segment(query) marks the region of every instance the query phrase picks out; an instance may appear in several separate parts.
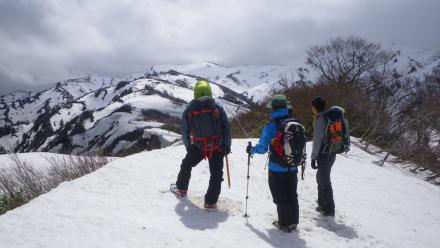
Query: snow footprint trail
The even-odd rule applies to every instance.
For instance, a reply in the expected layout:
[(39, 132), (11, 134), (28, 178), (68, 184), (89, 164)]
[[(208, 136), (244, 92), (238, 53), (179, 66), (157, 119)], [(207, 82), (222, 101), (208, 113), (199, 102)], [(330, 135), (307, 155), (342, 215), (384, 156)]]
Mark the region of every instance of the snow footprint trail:
[(185, 198), (175, 196), (168, 190), (161, 190), (160, 194), (169, 194), (178, 200), (174, 210), (176, 214), (180, 217), (180, 221), (188, 228), (195, 230), (202, 230), (218, 228), (219, 224), (225, 222), (230, 217), (239, 215), (242, 211), (241, 206), (241, 202), (236, 201), (226, 198), (219, 199), (216, 209), (204, 209), (204, 194), (200, 192), (193, 192)]
[(199, 230), (214, 229), (218, 228), (220, 223), (226, 222), (230, 215), (227, 211), (207, 210), (201, 208), (188, 199), (181, 199), (175, 207), (176, 214), (180, 217), (179, 220), (183, 223), (185, 227), (195, 230)]
[(233, 200), (226, 197), (222, 197), (218, 200), (216, 209), (212, 209), (208, 210), (203, 208), (204, 204), (204, 193), (196, 192), (194, 192), (194, 195), (188, 195), (186, 199), (180, 199), (182, 203), (183, 202), (188, 202), (189, 204), (206, 212), (219, 213), (226, 213), (232, 216), (239, 215), (242, 211), (242, 203), (238, 201)]
[(228, 218), (239, 215), (241, 211), (240, 206), (242, 205), (238, 202), (236, 202), (226, 199), (222, 199), (218, 201), (217, 205), (217, 209), (204, 209), (203, 206), (204, 202), (204, 198), (200, 196), (188, 196), (188, 198), (179, 200), (175, 207), (176, 214), (180, 217), (180, 221), (188, 228), (196, 230), (200, 230), (213, 229), (218, 228), (220, 223), (222, 223), (228, 220)]
[(306, 237), (310, 246), (315, 247), (315, 240), (318, 238), (326, 242), (323, 244), (316, 243), (316, 246), (322, 247), (331, 247), (335, 242), (339, 244), (343, 243), (343, 247), (369, 248), (370, 247), (393, 247), (392, 245), (371, 235), (362, 232), (362, 226), (358, 224), (346, 223), (343, 215), (337, 214), (335, 218), (331, 217), (323, 216), (313, 210), (311, 211), (306, 211), (300, 218), (300, 222), (299, 231), (302, 237)]
[(242, 207), (242, 202), (230, 199), (226, 197), (220, 196), (220, 197), (217, 203), (217, 207), (214, 209), (204, 209), (204, 197), (205, 193), (199, 192), (191, 192), (185, 197), (180, 197), (175, 195), (169, 190), (160, 190), (159, 192), (162, 194), (170, 194), (179, 200), (179, 204), (185, 204), (186, 208), (190, 208), (202, 210), (205, 212), (220, 213), (225, 213), (229, 214), (233, 216), (238, 215), (243, 212)]
[(274, 247), (283, 248), (293, 247), (298, 248), (303, 248), (307, 247), (305, 240), (300, 237), (299, 231), (294, 231), (290, 233), (286, 233), (279, 230), (275, 228), (268, 229), (262, 230), (256, 227), (248, 222), (244, 225), (251, 231), (259, 238), (267, 243), (267, 245), (270, 245)]
[(317, 193), (314, 170), (307, 168), (304, 181), (299, 179), (298, 189), (300, 212), (299, 231), (288, 234), (273, 228), (272, 222), (276, 219), (276, 209), (271, 197), (267, 180), (267, 170), (263, 170), (266, 156), (255, 156), (252, 161), (250, 175), (248, 211), (250, 218), (243, 218), (246, 190), (247, 157), (244, 151), (248, 140), (234, 140), (230, 160), (232, 186), (229, 190), (224, 182), (219, 202), (219, 210), (209, 211), (202, 209), (204, 195), (208, 186), (209, 170), (206, 160), (193, 169), (187, 199), (179, 199), (169, 192), (169, 184), (176, 180), (181, 159), (185, 156), (185, 149), (181, 146), (140, 153), (113, 161), (95, 172), (73, 181), (64, 183), (52, 191), (37, 198), (23, 206), (0, 216), (0, 248), (27, 248), (42, 247), (46, 248), (73, 247), (119, 248), (124, 247), (136, 248), (155, 247), (277, 247), (358, 248), (368, 247), (437, 248), (440, 229), (440, 188), (390, 168), (379, 167), (371, 163), (376, 159), (353, 146), (353, 151), (362, 155), (362, 160), (358, 161), (348, 157), (338, 156), (332, 175), (336, 206), (336, 218), (323, 217), (315, 211)]
[(322, 216), (314, 217), (313, 219), (316, 223), (317, 226), (325, 229), (330, 232), (333, 232), (339, 236), (339, 237), (347, 239), (352, 239), (359, 238), (356, 229), (341, 222), (340, 218), (340, 216), (336, 222), (335, 218), (323, 216), (321, 215)]

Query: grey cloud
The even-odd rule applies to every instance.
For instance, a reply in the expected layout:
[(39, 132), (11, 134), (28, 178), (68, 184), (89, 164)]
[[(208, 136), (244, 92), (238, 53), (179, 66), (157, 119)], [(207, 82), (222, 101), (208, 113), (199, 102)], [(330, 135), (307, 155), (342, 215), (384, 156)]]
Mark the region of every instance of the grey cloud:
[(305, 49), (339, 35), (356, 35), (387, 44), (398, 41), (414, 48), (431, 49), (440, 49), (440, 34), (438, 30), (440, 1), (434, 0), (361, 0), (357, 1), (345, 0), (288, 0), (256, 1), (252, 0), (238, 1), (231, 0), (217, 1), (148, 1), (144, 0), (116, 1), (97, 0), (93, 1), (80, 1), (20, 0), (14, 1), (0, 0), (0, 94), (15, 89), (34, 89), (47, 87), (48, 83), (88, 74), (118, 76), (144, 70), (153, 64), (194, 63), (210, 61), (228, 65), (247, 64), (283, 64), (303, 62)]
[(7, 35), (11, 38), (15, 39), (19, 39), (23, 37), (36, 35), (41, 37), (50, 36), (50, 32), (45, 26), (42, 20), (45, 14), (45, 9), (40, 5), (36, 2), (24, 1), (20, 0), (14, 1), (1, 0), (0, 3), (0, 33), (3, 35)]

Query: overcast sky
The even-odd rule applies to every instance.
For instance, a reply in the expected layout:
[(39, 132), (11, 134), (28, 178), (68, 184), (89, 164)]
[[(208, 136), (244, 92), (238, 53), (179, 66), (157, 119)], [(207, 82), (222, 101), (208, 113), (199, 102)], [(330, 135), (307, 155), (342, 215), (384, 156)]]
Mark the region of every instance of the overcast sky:
[(0, 95), (19, 89), (26, 90), (40, 90), (58, 81), (83, 75), (94, 74), (109, 76), (120, 76), (142, 71), (154, 64), (177, 64), (210, 61), (226, 65), (251, 64), (288, 64), (304, 59), (304, 52), (309, 46), (322, 43), (337, 36), (355, 35), (388, 44), (399, 42), (410, 47), (433, 50), (440, 49), (440, 0), (238, 0), (80, 0), (0, 0)]

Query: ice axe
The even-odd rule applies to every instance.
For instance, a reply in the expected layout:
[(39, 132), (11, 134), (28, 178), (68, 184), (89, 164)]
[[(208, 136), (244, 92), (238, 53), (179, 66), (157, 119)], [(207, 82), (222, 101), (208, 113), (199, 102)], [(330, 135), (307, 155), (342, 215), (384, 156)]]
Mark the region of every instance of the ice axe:
[(230, 175), (229, 166), (228, 157), (227, 155), (225, 156), (226, 162), (227, 174), (228, 184), (228, 188), (231, 188), (231, 184)]

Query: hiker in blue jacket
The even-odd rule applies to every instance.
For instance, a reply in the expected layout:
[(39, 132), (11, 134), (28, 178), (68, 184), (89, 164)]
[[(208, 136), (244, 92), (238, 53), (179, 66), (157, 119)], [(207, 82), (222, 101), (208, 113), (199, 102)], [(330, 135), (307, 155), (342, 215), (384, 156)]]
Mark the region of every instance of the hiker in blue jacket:
[(253, 147), (248, 145), (246, 152), (252, 154), (264, 154), (270, 150), (269, 162), (268, 164), (269, 170), (268, 181), (273, 200), (277, 207), (278, 219), (279, 220), (272, 223), (281, 230), (289, 232), (297, 228), (299, 220), (299, 211), (297, 189), (297, 185), (298, 181), (297, 176), (298, 171), (296, 166), (288, 168), (284, 167), (275, 161), (273, 149), (271, 143), (277, 134), (277, 129), (276, 122), (290, 117), (289, 114), (290, 103), (284, 95), (279, 94), (274, 96), (268, 105), (272, 108), (271, 118), (270, 122), (266, 124), (260, 136), (258, 144)]

